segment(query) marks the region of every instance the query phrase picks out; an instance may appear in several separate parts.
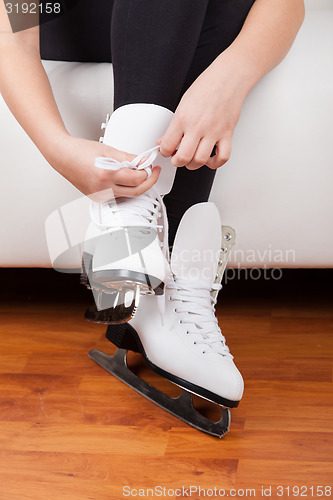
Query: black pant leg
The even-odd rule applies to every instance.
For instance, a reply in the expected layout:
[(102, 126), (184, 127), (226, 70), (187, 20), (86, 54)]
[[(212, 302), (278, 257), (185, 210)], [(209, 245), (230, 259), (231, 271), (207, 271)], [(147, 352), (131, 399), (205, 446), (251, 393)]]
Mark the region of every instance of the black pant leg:
[[(196, 79), (216, 58), (222, 52), (235, 40), (241, 29), (254, 0), (210, 0), (195, 53), (184, 83), (181, 94), (185, 92)], [(184, 167), (178, 169), (172, 190), (164, 199), (167, 209), (169, 224), (169, 241), (172, 246), (180, 220), (188, 208), (197, 203), (208, 201), (216, 171), (204, 166), (194, 171), (188, 170)]]
[(62, 13), (57, 15), (53, 13), (49, 14), (47, 12), (46, 6), (51, 4), (46, 0), (41, 0), (40, 19), (40, 50), (42, 59), (51, 60), (82, 62), (111, 62), (110, 32), (111, 28), (111, 21), (113, 5), (113, 0), (61, 0), (62, 9)]
[(180, 99), (183, 86), (194, 56), (200, 35), (209, 0), (114, 0), (111, 30), (111, 48), (114, 71), (114, 102), (115, 108), (128, 104), (140, 102), (157, 104), (174, 111)]
[[(194, 81), (213, 61), (217, 56), (231, 44), (238, 34), (254, 0), (155, 0), (146, 1), (138, 0), (115, 0), (112, 17), (111, 42), (115, 84), (115, 107), (137, 102), (155, 103), (175, 111), (182, 95)], [(204, 166), (200, 170), (190, 171), (185, 168), (178, 169), (172, 192), (165, 197), (169, 221), (169, 238), (172, 245), (179, 221), (187, 209), (194, 204), (208, 200), (216, 172)]]

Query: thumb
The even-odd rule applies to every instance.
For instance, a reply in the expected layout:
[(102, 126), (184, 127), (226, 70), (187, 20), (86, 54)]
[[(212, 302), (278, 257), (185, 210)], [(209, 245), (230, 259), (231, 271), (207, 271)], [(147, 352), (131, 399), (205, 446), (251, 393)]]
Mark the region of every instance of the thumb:
[(127, 152), (121, 151), (117, 149), (110, 146), (104, 145), (103, 154), (103, 156), (108, 157), (120, 162), (125, 161), (131, 161), (137, 156), (135, 155)]

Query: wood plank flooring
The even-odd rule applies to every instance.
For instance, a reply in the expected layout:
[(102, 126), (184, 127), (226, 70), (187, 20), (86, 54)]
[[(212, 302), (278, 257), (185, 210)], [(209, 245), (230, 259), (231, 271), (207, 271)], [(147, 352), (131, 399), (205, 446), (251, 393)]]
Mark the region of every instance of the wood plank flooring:
[[(89, 292), (79, 286), (77, 277), (60, 275), (50, 270), (0, 270), (2, 286), (0, 309), (0, 500), (116, 500), (124, 498), (222, 498), (222, 493), (233, 498), (328, 498), (332, 496), (333, 476), (333, 270), (285, 270), (281, 280), (234, 280), (224, 286), (217, 308), (221, 326), (246, 384), (245, 395), (238, 409), (232, 410), (231, 431), (221, 440), (205, 435), (189, 427), (148, 401), (108, 374), (87, 357), (89, 350), (96, 347), (111, 354), (116, 350), (105, 338), (105, 326), (83, 321), (84, 308), (91, 303)], [(130, 354), (130, 365), (144, 377), (169, 394), (176, 395), (179, 388), (145, 370), (139, 355)], [(201, 402), (202, 410), (217, 416), (220, 409)]]

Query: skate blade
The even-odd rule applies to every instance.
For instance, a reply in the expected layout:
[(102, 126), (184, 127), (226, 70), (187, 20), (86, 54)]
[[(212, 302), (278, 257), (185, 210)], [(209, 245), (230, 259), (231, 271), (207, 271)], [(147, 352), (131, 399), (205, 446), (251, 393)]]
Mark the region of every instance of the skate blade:
[(173, 398), (165, 394), (149, 384), (133, 373), (127, 366), (127, 350), (118, 348), (114, 356), (110, 356), (96, 349), (92, 349), (89, 353), (89, 357), (103, 368), (147, 399), (189, 425), (203, 432), (215, 437), (221, 438), (229, 431), (230, 423), (230, 411), (226, 408), (222, 408), (222, 414), (221, 418), (218, 422), (214, 422), (206, 417), (197, 412), (193, 406), (192, 395), (189, 391), (183, 389), (179, 397)]
[(128, 290), (132, 289), (138, 285), (140, 287), (140, 291), (141, 295), (152, 294), (155, 292), (147, 284), (132, 282), (134, 281), (116, 281), (104, 282), (103, 284), (99, 284), (93, 283), (92, 288), (97, 291), (102, 291), (105, 293), (112, 294), (116, 292), (120, 292), (124, 290)]
[[(135, 285), (130, 288), (124, 288), (120, 291), (112, 294), (106, 294), (100, 290), (97, 293), (94, 289), (93, 292), (96, 304), (87, 308), (84, 315), (84, 319), (91, 322), (110, 325), (122, 324), (127, 322), (134, 318), (136, 312), (138, 307), (141, 293), (140, 285)], [(131, 302), (127, 305), (128, 300), (126, 296), (128, 294), (132, 295)]]

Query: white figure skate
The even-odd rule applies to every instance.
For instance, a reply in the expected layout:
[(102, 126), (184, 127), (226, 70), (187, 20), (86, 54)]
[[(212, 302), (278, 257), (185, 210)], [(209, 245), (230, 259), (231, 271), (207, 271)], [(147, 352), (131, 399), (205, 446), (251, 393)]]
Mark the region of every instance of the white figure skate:
[(149, 104), (130, 104), (117, 109), (101, 128), (105, 128), (104, 143), (122, 151), (139, 154), (132, 162), (118, 162), (110, 158), (97, 158), (95, 165), (100, 168), (115, 170), (122, 168), (145, 169), (149, 177), (151, 170), (150, 165), (160, 165), (162, 169), (158, 182), (141, 196), (134, 198), (117, 198), (104, 203), (91, 202), (91, 223), (88, 229), (84, 246), (82, 282), (93, 290), (96, 306), (86, 311), (86, 319), (93, 321), (114, 324), (126, 322), (133, 317), (137, 308), (140, 295), (149, 294), (163, 294), (164, 285), (170, 276), (167, 237), (168, 229), (166, 212), (162, 196), (170, 191), (176, 171), (169, 160), (162, 157), (156, 144), (157, 139), (162, 136), (173, 116), (172, 112), (160, 106)]
[[(117, 353), (111, 357), (97, 350), (92, 350), (89, 356), (109, 372), (158, 405), (192, 426), (211, 435), (221, 437), (229, 430), (230, 416), (229, 408), (237, 407), (243, 393), (243, 380), (235, 365), (217, 322), (214, 307), (229, 254), (235, 240), (234, 230), (227, 227), (222, 228), (222, 239), (219, 214), (213, 203), (202, 203), (188, 209), (181, 222), (176, 237), (171, 259), (173, 279), (166, 287), (165, 296), (165, 310), (162, 317), (157, 303), (158, 297), (143, 297), (136, 315), (130, 323), (108, 327), (106, 337), (118, 347)], [(182, 394), (175, 400), (153, 387), (136, 375), (127, 367), (126, 358), (128, 350), (140, 352), (151, 369), (182, 388)], [(222, 416), (219, 422), (214, 422), (195, 411), (192, 402), (192, 393), (198, 395), (223, 407)]]

